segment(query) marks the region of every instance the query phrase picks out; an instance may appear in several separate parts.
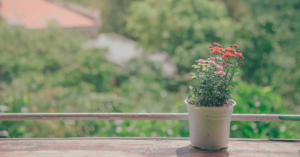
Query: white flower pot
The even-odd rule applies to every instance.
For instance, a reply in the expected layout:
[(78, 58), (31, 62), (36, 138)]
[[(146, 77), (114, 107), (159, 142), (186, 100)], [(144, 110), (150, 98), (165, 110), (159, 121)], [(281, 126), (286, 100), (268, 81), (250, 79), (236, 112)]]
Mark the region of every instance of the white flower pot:
[(202, 149), (213, 150), (217, 150), (225, 148), (228, 148), (228, 144), (230, 131), (231, 116), (233, 111), (233, 109), (236, 104), (236, 102), (230, 107), (225, 106), (223, 107), (197, 107), (188, 103), (185, 99), (185, 103), (187, 106), (189, 117), (189, 123), (190, 141), (192, 146)]

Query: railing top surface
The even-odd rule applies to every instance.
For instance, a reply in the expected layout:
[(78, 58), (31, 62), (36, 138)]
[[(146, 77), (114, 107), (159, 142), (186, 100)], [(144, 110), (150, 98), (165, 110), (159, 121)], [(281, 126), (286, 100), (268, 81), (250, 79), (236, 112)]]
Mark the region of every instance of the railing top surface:
[(121, 157), (126, 156), (178, 156), (180, 157), (193, 156), (247, 156), (271, 157), (283, 156), (287, 157), (292, 156), (299, 156), (300, 140), (274, 140), (276, 141), (260, 139), (230, 139), (229, 142), (228, 149), (224, 149), (220, 151), (206, 151), (197, 149), (190, 146), (190, 142), (188, 138), (122, 138), (119, 137), (115, 138), (71, 138), (53, 139), (49, 138), (37, 139), (0, 139), (0, 152), (1, 156), (22, 156), (26, 155), (35, 156), (116, 156)]
[[(0, 121), (7, 121), (28, 120), (189, 120), (189, 117), (187, 113), (0, 113)], [(293, 115), (271, 114), (232, 114), (231, 120), (234, 121), (282, 121), (295, 122), (300, 121), (300, 115)]]

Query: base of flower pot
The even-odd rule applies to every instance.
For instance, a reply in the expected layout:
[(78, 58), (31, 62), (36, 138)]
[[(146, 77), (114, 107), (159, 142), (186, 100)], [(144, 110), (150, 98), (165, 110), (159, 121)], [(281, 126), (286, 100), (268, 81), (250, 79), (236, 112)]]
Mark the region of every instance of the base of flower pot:
[(189, 103), (185, 100), (187, 106), (189, 117), (189, 126), (190, 138), (191, 146), (204, 150), (216, 150), (227, 149), (228, 145), (230, 130), (231, 114), (232, 116), (233, 109), (236, 104), (233, 100), (233, 105), (221, 107), (215, 107), (195, 106)]
[(223, 148), (218, 147), (214, 147), (200, 146), (194, 146), (192, 143), (191, 146), (197, 149), (206, 150), (220, 150), (229, 148), (227, 147), (221, 147)]

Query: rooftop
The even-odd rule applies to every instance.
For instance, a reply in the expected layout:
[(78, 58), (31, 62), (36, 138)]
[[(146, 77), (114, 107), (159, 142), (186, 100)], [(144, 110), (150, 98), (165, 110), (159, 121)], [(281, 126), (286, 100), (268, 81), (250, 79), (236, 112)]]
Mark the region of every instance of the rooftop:
[(84, 15), (69, 9), (46, 0), (0, 0), (0, 14), (9, 24), (16, 25), (22, 25), (30, 29), (40, 29), (46, 27), (49, 21), (54, 21), (58, 22), (61, 27), (68, 28), (77, 27), (100, 26), (101, 22), (88, 17)]

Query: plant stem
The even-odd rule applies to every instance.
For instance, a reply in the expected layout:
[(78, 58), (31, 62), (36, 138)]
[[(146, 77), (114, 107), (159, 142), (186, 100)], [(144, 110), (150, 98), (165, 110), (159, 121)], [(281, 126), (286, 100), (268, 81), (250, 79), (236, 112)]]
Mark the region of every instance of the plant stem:
[(229, 87), (232, 80), (233, 76), (235, 72), (235, 69), (239, 66), (239, 59), (237, 59), (237, 63), (238, 65), (234, 66), (234, 70), (233, 68), (232, 73), (228, 84), (225, 89), (226, 91), (228, 87)]

